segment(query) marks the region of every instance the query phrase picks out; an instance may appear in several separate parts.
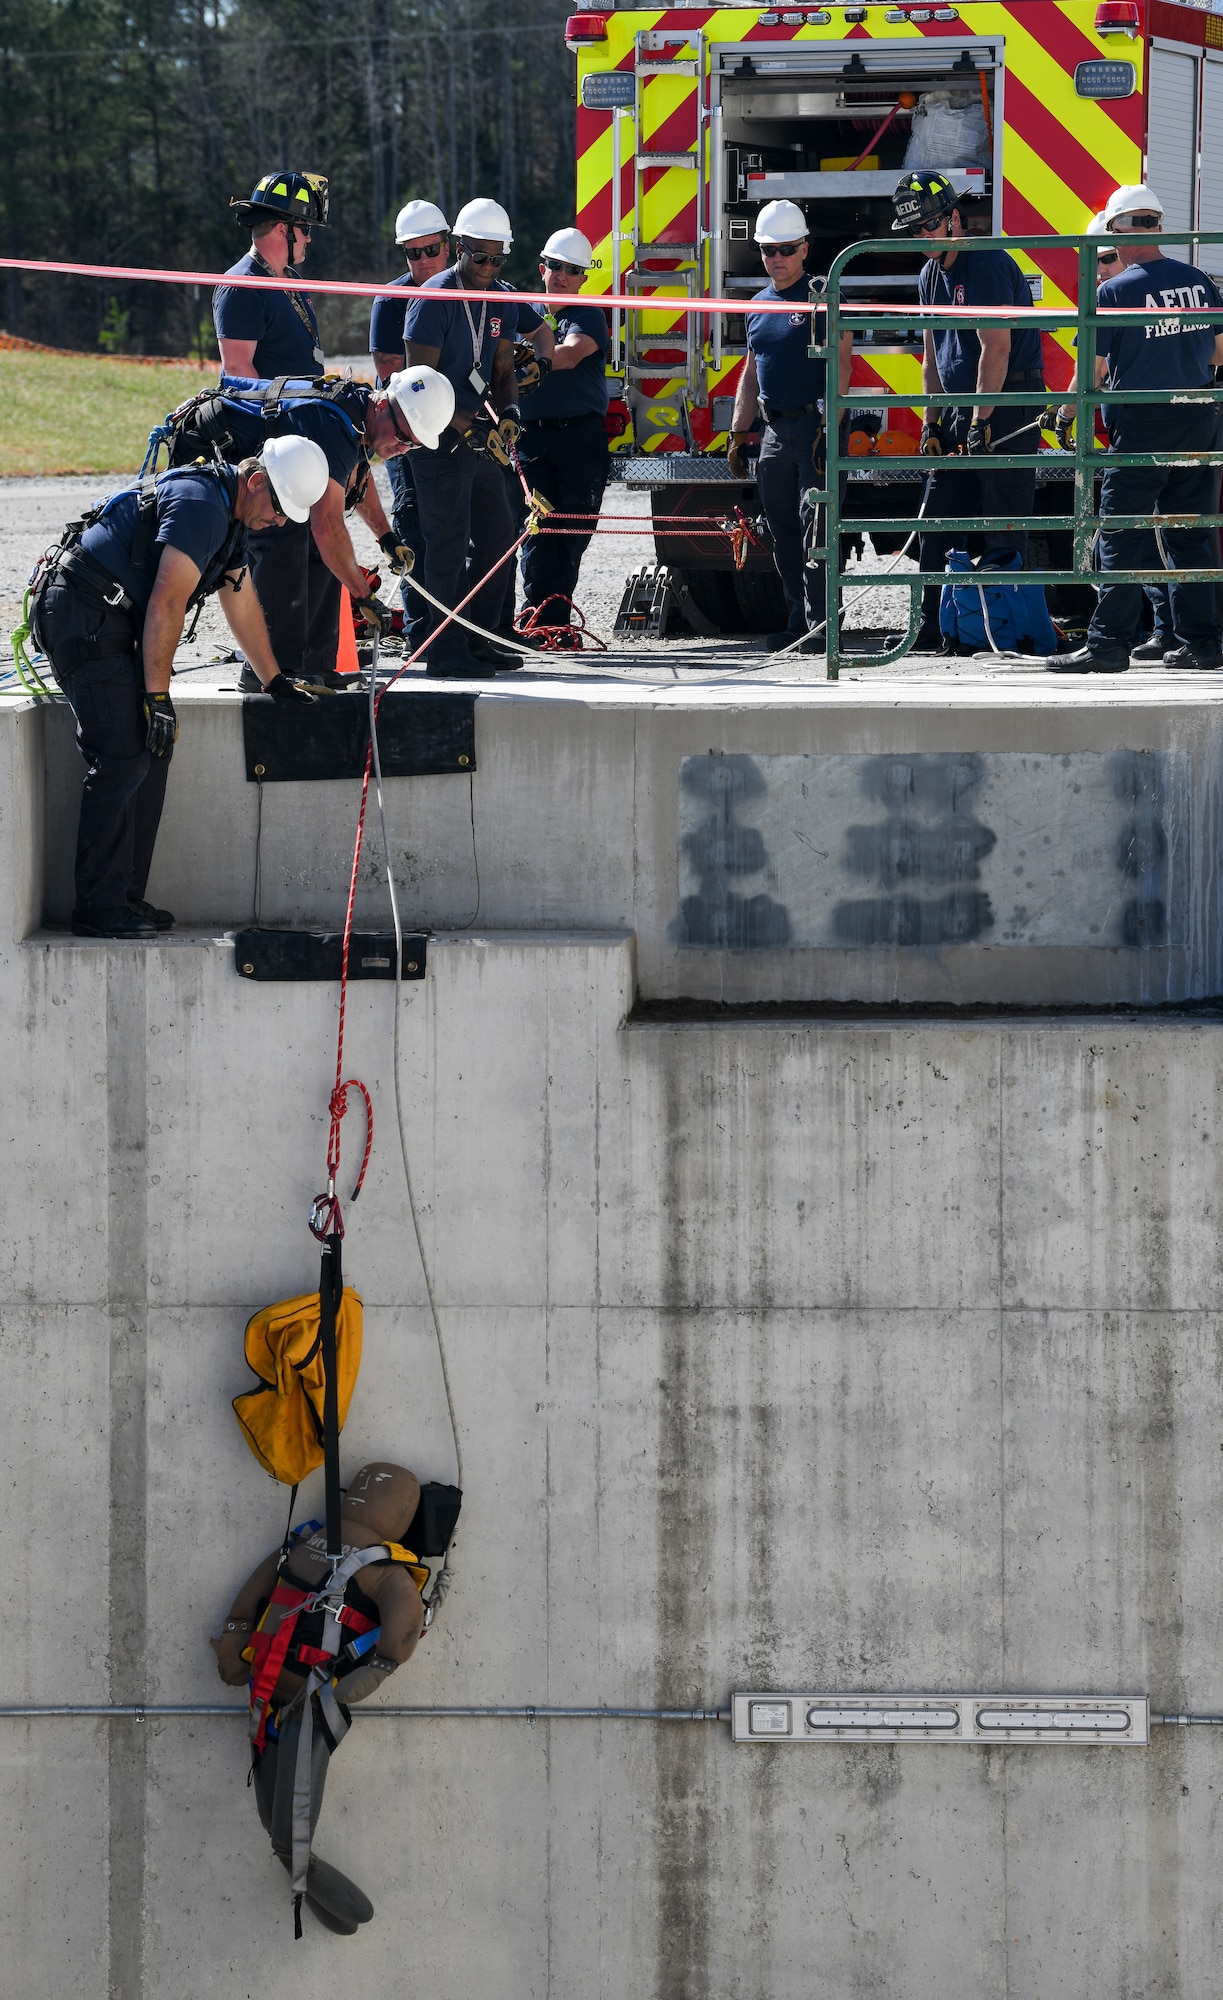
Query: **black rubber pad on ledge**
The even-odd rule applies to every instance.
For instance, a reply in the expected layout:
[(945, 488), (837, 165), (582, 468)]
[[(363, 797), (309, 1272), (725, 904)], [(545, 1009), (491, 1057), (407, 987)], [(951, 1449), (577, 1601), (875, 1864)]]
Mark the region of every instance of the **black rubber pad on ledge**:
[[(267, 782), (308, 782), (362, 778), (368, 746), (368, 694), (357, 691), (320, 695), (311, 703), (285, 702), (261, 693), (243, 699), (243, 728), (247, 780)], [(378, 746), (383, 777), (468, 774), (476, 770), (474, 718), (475, 693), (393, 690), (384, 697), (378, 715)]]
[[(235, 966), (239, 976), (256, 982), (340, 982), (343, 945), (343, 931), (286, 930), (254, 928), (237, 933), (235, 940)], [(395, 978), (395, 933), (353, 932), (350, 942), (349, 977), (351, 981)], [(425, 978), (428, 941), (423, 934), (403, 934), (403, 980), (416, 981)]]

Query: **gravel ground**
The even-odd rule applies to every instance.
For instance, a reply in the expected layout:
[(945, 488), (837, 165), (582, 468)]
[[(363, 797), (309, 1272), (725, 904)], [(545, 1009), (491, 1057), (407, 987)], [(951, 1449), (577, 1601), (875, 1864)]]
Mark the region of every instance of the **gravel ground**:
[[(644, 531), (597, 535), (583, 564), (577, 597), (591, 630), (609, 643), (606, 655), (593, 646), (582, 655), (582, 678), (594, 673), (652, 682), (703, 673), (720, 678), (735, 674), (790, 684), (823, 680), (824, 666), (821, 658), (768, 655), (761, 639), (750, 637), (687, 639), (612, 645), (612, 629), (627, 575), (640, 565), (655, 560), (647, 494), (615, 483), (608, 487), (603, 513), (640, 516)], [(0, 480), (0, 619), (6, 632), (18, 620), (25, 583), (36, 559), (64, 523), (105, 492), (123, 483), (119, 477)], [(196, 685), (234, 685), (234, 667), (216, 663), (216, 655), (229, 650), (231, 639), (214, 597), (206, 602), (194, 642), (180, 650), (179, 669), (192, 671)], [(851, 592), (847, 622), (853, 627), (884, 627), (902, 621), (907, 594), (882, 588)], [(1009, 672), (977, 660), (912, 655), (886, 671), (889, 677), (950, 678)], [(531, 670), (545, 676), (574, 678), (575, 656), (544, 655)], [(357, 556), (372, 567), (380, 560), (376, 544), (361, 522), (352, 521)], [(912, 560), (882, 562), (868, 547), (863, 567), (914, 572)], [(860, 678), (873, 669), (847, 669), (842, 678)], [(390, 501), (383, 468), (378, 469), (384, 502)]]

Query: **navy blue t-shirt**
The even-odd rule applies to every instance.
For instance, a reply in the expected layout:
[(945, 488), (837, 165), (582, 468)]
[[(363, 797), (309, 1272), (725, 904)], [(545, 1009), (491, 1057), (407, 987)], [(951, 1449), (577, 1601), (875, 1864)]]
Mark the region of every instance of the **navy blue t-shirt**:
[[(369, 345), (371, 353), (391, 353), (397, 356), (396, 369), (406, 368), (406, 354), (404, 324), (406, 314), (405, 303), (392, 297), (380, 297), (374, 300), (370, 318)], [(413, 287), (413, 275), (410, 269), (392, 281), (397, 288)]]
[(405, 340), (441, 350), (436, 366), (455, 386), (457, 413), (471, 413), (480, 405), (467, 377), (477, 363), (485, 380), (491, 382), (494, 355), (500, 339), (516, 340), (519, 326), (519, 308), (508, 299), (503, 307), (486, 300), (480, 303), (446, 300), (445, 293), (461, 286), (456, 265), (428, 280), (409, 305), (404, 325)]
[(130, 551), (137, 524), (140, 482), (109, 497), (103, 518), (84, 532), (81, 546), (118, 581), (143, 614), (148, 605), (159, 562), (157, 547), (168, 546), (185, 553), (203, 574), (226, 543), (232, 527), (232, 510), (238, 487), (237, 469), (227, 466), (215, 468), (187, 467), (164, 471), (157, 478), (156, 523), (146, 568), (133, 569)]
[[(1204, 387), (1211, 382), (1215, 338), (1223, 329), (1223, 323), (1170, 317), (1164, 321), (1098, 330), (1097, 353), (1108, 362), (1110, 386), (1127, 389), (1175, 389)], [(1154, 261), (1130, 266), (1100, 287), (1097, 300), (1100, 307), (1129, 308), (1180, 306), (1188, 311), (1223, 305), (1223, 297), (1212, 278), (1199, 269), (1179, 260), (1162, 256)], [(1110, 425), (1125, 412), (1141, 410), (1143, 406), (1105, 405), (1105, 420)]]
[[(825, 395), (825, 363), (811, 358), (806, 351), (813, 340), (813, 324), (819, 329), (822, 316), (796, 310), (791, 313), (749, 314), (746, 321), (748, 345), (755, 357), (759, 395), (776, 408), (797, 408), (818, 403)], [(806, 307), (809, 297), (807, 277), (803, 274), (795, 284), (779, 294), (770, 282), (754, 296), (755, 300), (789, 300)]]
[[(932, 257), (923, 265), (918, 282), (919, 301), (926, 304), (965, 306), (1013, 306), (1030, 309), (1033, 301), (1027, 280), (1013, 257), (1001, 250), (959, 251), (949, 272), (943, 270), (940, 260)], [(931, 330), (940, 379), (947, 392), (976, 392), (981, 345), (975, 333), (966, 328)], [(1008, 377), (1042, 369), (1042, 349), (1039, 328), (1012, 330)]]
[(522, 400), (522, 411), (525, 421), (592, 414), (603, 416), (608, 406), (606, 367), (611, 335), (604, 309), (569, 299), (560, 302), (554, 316), (557, 348), (572, 331), (597, 341), (596, 352), (584, 356), (572, 369), (551, 371), (536, 390)]
[[(218, 287), (213, 294), (213, 318), (218, 339), (255, 340), (254, 371), (258, 377), (271, 379), (281, 375), (321, 376), (324, 371), (324, 358), (317, 318), (308, 296), (290, 286), (307, 319), (302, 320), (287, 292), (241, 287)], [(267, 275), (251, 252), (228, 269), (234, 275)]]

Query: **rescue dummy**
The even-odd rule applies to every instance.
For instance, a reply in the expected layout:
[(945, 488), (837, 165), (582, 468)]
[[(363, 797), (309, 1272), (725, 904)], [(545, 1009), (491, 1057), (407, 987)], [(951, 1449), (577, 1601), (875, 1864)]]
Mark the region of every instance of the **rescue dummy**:
[(326, 1551), (326, 1535), (315, 1521), (290, 1533), (283, 1548), (265, 1558), (237, 1592), (220, 1636), (211, 1640), (221, 1677), (230, 1687), (250, 1682), (254, 1792), (261, 1821), (292, 1880), (298, 1936), (302, 1899), (323, 1926), (336, 1934), (350, 1935), (373, 1916), (373, 1906), (356, 1884), (310, 1852), (332, 1751), (348, 1730), (348, 1705), (366, 1698), (412, 1655), (426, 1623), (421, 1593), (430, 1572), (401, 1542), (418, 1512), (421, 1490), (413, 1472), (386, 1462), (361, 1467), (344, 1495), (340, 1519), (342, 1558), (333, 1575)]

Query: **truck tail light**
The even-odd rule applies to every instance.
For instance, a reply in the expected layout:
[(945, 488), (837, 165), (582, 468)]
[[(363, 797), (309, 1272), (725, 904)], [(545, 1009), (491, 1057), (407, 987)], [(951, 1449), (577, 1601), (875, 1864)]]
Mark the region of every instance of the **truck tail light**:
[(587, 12), (568, 17), (565, 27), (565, 41), (569, 50), (582, 45), (607, 41), (607, 16), (602, 13)]
[(1100, 35), (1123, 34), (1130, 38), (1137, 36), (1140, 25), (1140, 11), (1136, 0), (1100, 0), (1095, 16), (1095, 31)]
[(609, 442), (613, 442), (625, 435), (629, 428), (629, 416), (625, 408), (612, 404), (606, 411), (603, 418), (605, 432)]

